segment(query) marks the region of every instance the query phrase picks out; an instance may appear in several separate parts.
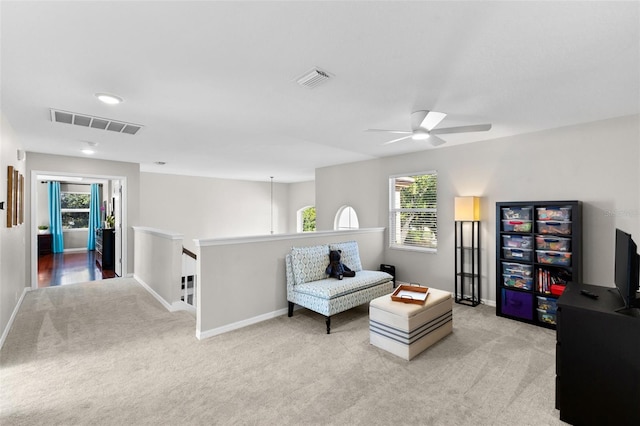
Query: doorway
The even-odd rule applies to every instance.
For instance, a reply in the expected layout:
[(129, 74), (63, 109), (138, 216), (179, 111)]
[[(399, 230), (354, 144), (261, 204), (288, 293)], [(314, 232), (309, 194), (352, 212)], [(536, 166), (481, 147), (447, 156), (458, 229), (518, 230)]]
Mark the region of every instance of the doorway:
[[(31, 171), (31, 288), (38, 288), (101, 280), (121, 276), (126, 269), (126, 233), (121, 230), (126, 228), (126, 177), (114, 176), (81, 175), (56, 172)], [(37, 228), (49, 225), (49, 209), (47, 185), (43, 182), (57, 181), (64, 190), (65, 195), (85, 199), (91, 184), (96, 183), (100, 189), (100, 221), (99, 228), (111, 228), (99, 230), (96, 234), (96, 250), (87, 250), (88, 226), (83, 221), (83, 214), (88, 217), (89, 209), (82, 205), (73, 205), (74, 209), (63, 208), (63, 227), (62, 232), (64, 244), (63, 252), (53, 254), (49, 236)], [(103, 234), (112, 237), (107, 241), (102, 241)], [(112, 222), (105, 219), (111, 215), (115, 218)]]

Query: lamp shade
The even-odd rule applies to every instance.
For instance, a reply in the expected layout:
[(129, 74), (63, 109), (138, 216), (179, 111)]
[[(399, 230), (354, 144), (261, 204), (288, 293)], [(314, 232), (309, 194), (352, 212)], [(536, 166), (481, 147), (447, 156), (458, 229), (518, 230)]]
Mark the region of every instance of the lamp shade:
[(480, 221), (480, 211), (479, 204), (480, 198), (472, 196), (467, 196), (465, 197), (455, 197), (455, 202), (454, 213), (455, 221)]

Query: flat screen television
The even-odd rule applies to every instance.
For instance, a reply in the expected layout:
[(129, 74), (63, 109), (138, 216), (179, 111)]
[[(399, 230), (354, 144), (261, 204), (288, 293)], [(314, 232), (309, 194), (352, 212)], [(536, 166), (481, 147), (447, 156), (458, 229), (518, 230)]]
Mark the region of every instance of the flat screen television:
[(640, 256), (637, 252), (637, 245), (631, 237), (631, 235), (619, 229), (616, 229), (615, 262), (615, 284), (625, 304), (624, 308), (629, 309), (637, 306), (636, 295), (639, 287), (640, 275)]

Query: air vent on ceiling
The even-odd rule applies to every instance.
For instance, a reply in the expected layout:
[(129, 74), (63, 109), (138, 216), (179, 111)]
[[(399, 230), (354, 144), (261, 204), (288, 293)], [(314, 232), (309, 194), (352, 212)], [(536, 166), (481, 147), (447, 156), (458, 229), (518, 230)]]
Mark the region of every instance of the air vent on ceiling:
[(89, 127), (102, 130), (106, 130), (134, 135), (145, 126), (125, 122), (92, 116), (84, 114), (80, 114), (61, 110), (50, 109), (51, 119), (54, 122), (78, 125), (78, 126)]
[(314, 88), (323, 83), (333, 76), (329, 73), (319, 69), (315, 68), (305, 74), (296, 80), (298, 84), (304, 87), (310, 88)]

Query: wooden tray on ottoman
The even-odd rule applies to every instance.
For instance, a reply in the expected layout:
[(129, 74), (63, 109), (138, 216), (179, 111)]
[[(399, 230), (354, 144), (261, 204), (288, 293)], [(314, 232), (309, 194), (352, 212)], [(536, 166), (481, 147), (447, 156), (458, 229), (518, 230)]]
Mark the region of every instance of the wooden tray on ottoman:
[(417, 304), (423, 305), (427, 298), (430, 288), (412, 284), (408, 285), (403, 284), (398, 286), (396, 290), (391, 294), (391, 299), (394, 301)]

